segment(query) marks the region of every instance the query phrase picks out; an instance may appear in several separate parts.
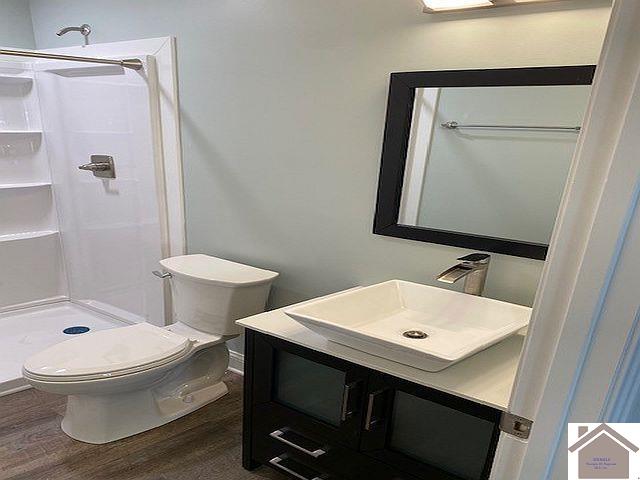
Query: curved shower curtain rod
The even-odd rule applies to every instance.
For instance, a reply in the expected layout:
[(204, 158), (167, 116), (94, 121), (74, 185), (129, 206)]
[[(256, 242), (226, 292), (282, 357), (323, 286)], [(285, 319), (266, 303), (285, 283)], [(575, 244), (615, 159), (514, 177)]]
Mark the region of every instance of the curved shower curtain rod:
[(120, 60), (114, 59), (104, 59), (89, 57), (85, 57), (68, 55), (30, 51), (0, 49), (0, 55), (6, 55), (26, 57), (40, 58), (71, 61), (93, 63), (116, 65), (135, 70), (139, 70), (143, 68), (143, 64), (141, 60), (137, 58), (133, 58)]

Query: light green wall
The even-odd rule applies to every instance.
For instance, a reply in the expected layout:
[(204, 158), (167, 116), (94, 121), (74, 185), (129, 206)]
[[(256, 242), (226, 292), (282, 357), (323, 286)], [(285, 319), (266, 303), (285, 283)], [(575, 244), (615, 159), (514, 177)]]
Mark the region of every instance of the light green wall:
[(0, 46), (8, 47), (27, 48), (35, 48), (35, 43), (30, 13), (28, 0), (0, 0)]
[[(397, 278), (433, 284), (435, 275), (450, 265), (464, 252), (460, 249), (378, 236), (371, 234), (389, 74), (393, 71), (579, 64), (596, 62), (609, 14), (608, 1), (582, 0), (433, 16), (422, 13), (419, 0), (57, 0), (31, 0), (36, 44), (40, 48), (81, 44), (80, 35), (54, 36), (60, 26), (87, 22), (93, 26), (92, 41), (104, 42), (170, 35), (177, 36), (185, 175), (188, 244), (189, 252), (202, 252), (280, 271), (271, 303), (276, 306), (362, 284)], [(486, 295), (523, 304), (531, 304), (543, 263), (537, 261), (496, 255), (491, 267)]]

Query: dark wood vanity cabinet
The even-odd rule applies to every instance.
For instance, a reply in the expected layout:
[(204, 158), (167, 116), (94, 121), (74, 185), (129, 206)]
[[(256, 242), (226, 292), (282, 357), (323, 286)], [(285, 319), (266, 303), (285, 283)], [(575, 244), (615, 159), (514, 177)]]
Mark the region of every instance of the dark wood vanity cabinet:
[(369, 377), (365, 416), (359, 449), (366, 454), (414, 474), (419, 478), (480, 480), (489, 478), (499, 434), (500, 411), (483, 405), (386, 375), (375, 373)]
[(403, 380), (251, 330), (246, 330), (244, 419), (243, 432), (243, 466), (250, 470), (263, 463), (300, 480), (329, 479), (412, 480), (418, 479), (441, 480), (483, 480), (489, 478), (499, 434), (500, 411), (493, 408)]

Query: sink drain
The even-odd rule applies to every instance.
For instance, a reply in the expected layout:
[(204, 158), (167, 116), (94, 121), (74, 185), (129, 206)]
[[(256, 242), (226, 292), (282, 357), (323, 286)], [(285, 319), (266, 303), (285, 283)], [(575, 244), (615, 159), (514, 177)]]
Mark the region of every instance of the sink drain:
[(403, 331), (403, 336), (412, 339), (424, 339), (428, 337), (428, 334), (422, 331), (418, 330), (409, 330), (404, 332)]

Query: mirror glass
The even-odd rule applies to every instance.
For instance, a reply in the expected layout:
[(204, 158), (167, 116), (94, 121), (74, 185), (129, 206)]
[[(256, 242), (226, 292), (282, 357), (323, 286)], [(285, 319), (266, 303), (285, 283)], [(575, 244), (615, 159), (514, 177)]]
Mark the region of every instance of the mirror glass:
[(416, 88), (398, 224), (545, 244), (549, 242), (590, 92), (591, 85), (552, 85), (546, 86), (471, 87)]
[(591, 85), (546, 85), (542, 86), (503, 86), (416, 88), (410, 128), (398, 224), (548, 245), (591, 90)]

